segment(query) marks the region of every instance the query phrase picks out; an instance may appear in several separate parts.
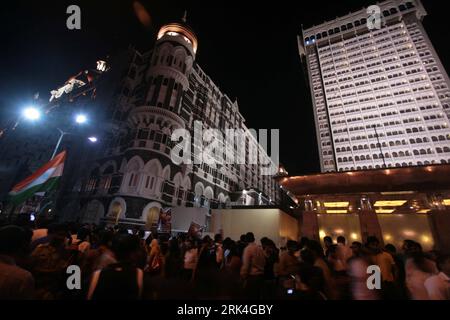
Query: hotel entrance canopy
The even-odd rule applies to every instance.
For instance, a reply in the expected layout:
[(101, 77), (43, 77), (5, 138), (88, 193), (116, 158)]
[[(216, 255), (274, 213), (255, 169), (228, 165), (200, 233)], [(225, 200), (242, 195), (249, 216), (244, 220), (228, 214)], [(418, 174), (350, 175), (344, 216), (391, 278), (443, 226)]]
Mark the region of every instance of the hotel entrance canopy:
[(450, 165), (430, 165), (432, 166), (416, 167), (394, 168), (362, 171), (331, 173), (303, 176), (288, 177), (280, 178), (281, 185), (297, 197), (303, 197), (307, 195), (324, 194), (339, 194), (352, 193), (375, 192), (402, 191), (425, 191), (450, 190)]
[[(330, 173), (292, 177), (282, 177), (276, 178), (282, 186), (297, 202), (298, 206), (296, 210), (299, 216), (300, 231), (303, 236), (319, 240), (328, 232), (336, 232), (331, 236), (341, 233), (351, 239), (360, 239), (364, 242), (369, 235), (373, 235), (387, 242), (394, 242), (398, 247), (404, 239), (413, 239), (431, 247), (450, 252), (450, 165), (443, 164), (417, 167), (391, 168), (365, 171)], [(357, 225), (360, 231), (355, 230)]]

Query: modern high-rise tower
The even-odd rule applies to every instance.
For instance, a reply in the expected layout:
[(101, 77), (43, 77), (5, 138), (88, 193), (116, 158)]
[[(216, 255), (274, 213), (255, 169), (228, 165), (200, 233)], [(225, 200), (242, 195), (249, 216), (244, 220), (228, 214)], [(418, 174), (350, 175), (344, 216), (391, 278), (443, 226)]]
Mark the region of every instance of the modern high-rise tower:
[(367, 21), (372, 22), (370, 10), (364, 9), (304, 30), (299, 42), (299, 49), (302, 60), (306, 63), (312, 97), (322, 172), (361, 170), (389, 167), (402, 167), (433, 164), (450, 163), (450, 83), (449, 78), (422, 24), (426, 11), (419, 0), (390, 0), (378, 4), (381, 20), (380, 28), (374, 29)]

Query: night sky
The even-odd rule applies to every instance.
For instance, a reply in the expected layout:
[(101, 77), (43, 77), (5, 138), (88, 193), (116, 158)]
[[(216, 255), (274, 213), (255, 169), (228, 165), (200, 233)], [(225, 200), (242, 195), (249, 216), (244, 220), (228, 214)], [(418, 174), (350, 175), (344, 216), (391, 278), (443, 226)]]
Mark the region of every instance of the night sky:
[[(2, 120), (12, 117), (30, 100), (35, 92), (40, 92), (42, 98), (48, 98), (50, 90), (57, 88), (71, 76), (84, 69), (94, 67), (96, 60), (124, 48), (131, 44), (142, 50), (151, 48), (158, 29), (162, 24), (181, 18), (185, 9), (188, 13), (187, 21), (195, 31), (199, 40), (197, 61), (223, 92), (233, 100), (237, 98), (241, 111), (249, 128), (279, 128), (281, 136), (281, 161), (291, 175), (315, 173), (320, 170), (312, 109), (309, 91), (298, 54), (296, 38), (303, 24), (306, 28), (362, 8), (376, 2), (363, 0), (267, 1), (199, 1), (140, 0), (152, 18), (150, 28), (145, 28), (135, 16), (132, 0), (108, 1), (102, 0), (70, 1), (60, 0), (56, 1), (2, 1), (0, 39), (0, 108)], [(446, 69), (450, 70), (450, 57), (448, 47), (448, 18), (440, 0), (422, 0), (430, 16), (425, 18), (424, 24)], [(66, 7), (71, 4), (80, 5), (82, 12), (82, 30), (69, 31), (66, 27)]]

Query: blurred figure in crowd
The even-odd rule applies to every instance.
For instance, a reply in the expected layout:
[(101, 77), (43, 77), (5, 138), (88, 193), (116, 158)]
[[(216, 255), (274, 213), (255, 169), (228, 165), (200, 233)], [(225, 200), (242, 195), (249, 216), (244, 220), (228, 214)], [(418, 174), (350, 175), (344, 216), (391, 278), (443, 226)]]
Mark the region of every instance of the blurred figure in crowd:
[(324, 254), (328, 259), (329, 251), (330, 247), (333, 245), (333, 241), (331, 237), (330, 236), (326, 236), (323, 238), (324, 248)]
[(426, 288), (425, 287), (425, 281), (430, 277), (437, 274), (438, 272), (435, 262), (428, 258), (423, 252), (420, 244), (411, 240), (405, 240), (403, 244), (403, 249), (406, 259), (405, 265), (406, 285), (410, 299), (415, 300), (428, 300), (429, 296)]
[(424, 284), (428, 294), (429, 300), (450, 300), (450, 255), (442, 255), (437, 258), (437, 266), (440, 272), (436, 275), (431, 276), (426, 280)]
[(74, 264), (78, 264), (78, 252), (67, 249), (68, 237), (68, 231), (64, 225), (56, 225), (49, 229), (49, 242), (47, 243), (38, 245), (31, 254), (31, 262), (32, 272), (35, 278), (36, 284), (37, 295), (39, 299), (49, 300), (60, 299), (66, 290), (66, 271), (68, 266)]
[(367, 282), (369, 275), (367, 272), (368, 267), (372, 264), (371, 256), (368, 249), (364, 248), (360, 242), (353, 242), (351, 248), (353, 252), (353, 256), (348, 260), (348, 272), (350, 279), (350, 285), (351, 299), (356, 300), (376, 300), (380, 299), (380, 297), (377, 290), (370, 290), (367, 285)]
[(395, 284), (396, 274), (396, 265), (392, 255), (384, 251), (380, 247), (380, 243), (378, 239), (374, 236), (369, 236), (367, 239), (366, 246), (369, 251), (371, 255), (371, 259), (374, 265), (378, 265), (380, 269), (381, 273), (382, 287), (382, 294), (384, 299), (398, 299), (397, 289)]
[(276, 270), (276, 275), (282, 279), (290, 278), (290, 276), (294, 274), (297, 270), (299, 262), (299, 260), (296, 254), (299, 250), (297, 242), (292, 240), (288, 240), (286, 244), (286, 250), (280, 254), (279, 261)]
[(351, 249), (346, 243), (346, 238), (343, 236), (338, 236), (337, 239), (337, 257), (341, 262), (345, 271), (347, 268), (347, 260), (351, 258), (353, 254)]
[(195, 246), (192, 240), (188, 239), (185, 243), (184, 263), (183, 268), (183, 278), (188, 281), (192, 281), (194, 271), (197, 265), (198, 257), (198, 250)]
[(111, 248), (114, 235), (112, 231), (106, 230), (102, 230), (99, 235), (99, 240), (97, 248), (91, 250), (87, 253), (84, 261), (82, 269), (85, 276), (90, 276), (95, 271), (103, 269), (109, 265), (117, 262), (114, 254)]
[(322, 270), (324, 281), (324, 292), (327, 298), (333, 300), (338, 298), (338, 294), (334, 278), (333, 278), (331, 270), (325, 259), (324, 252), (319, 242), (314, 240), (310, 240), (307, 244), (307, 248), (313, 253), (314, 261), (314, 265)]
[(117, 263), (113, 263), (102, 269), (94, 272), (89, 286), (89, 290), (87, 296), (88, 300), (135, 300), (142, 298), (143, 286), (143, 278), (144, 274), (142, 269), (136, 267), (135, 263), (138, 259), (135, 257), (140, 255), (140, 240), (137, 236), (128, 234), (117, 234), (112, 241), (112, 250), (117, 260)]
[(245, 297), (251, 299), (256, 299), (261, 298), (263, 290), (264, 280), (265, 258), (264, 250), (260, 246), (255, 243), (255, 238), (253, 232), (248, 232), (246, 235), (246, 239), (247, 245), (244, 250), (243, 255), (241, 271), (241, 276), (244, 282), (244, 287)]
[(31, 273), (18, 266), (16, 263), (21, 256), (27, 252), (31, 239), (31, 234), (27, 234), (23, 229), (17, 226), (5, 226), (0, 228), (0, 300), (12, 300), (35, 299), (35, 286), (34, 279)]

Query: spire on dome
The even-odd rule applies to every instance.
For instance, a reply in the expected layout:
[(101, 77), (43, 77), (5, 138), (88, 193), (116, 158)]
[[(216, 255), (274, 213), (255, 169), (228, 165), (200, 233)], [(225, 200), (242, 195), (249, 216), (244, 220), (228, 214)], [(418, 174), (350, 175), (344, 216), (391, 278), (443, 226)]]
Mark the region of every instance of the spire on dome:
[(187, 9), (186, 11), (185, 9), (184, 14), (182, 18), (182, 20), (185, 24), (187, 20)]

